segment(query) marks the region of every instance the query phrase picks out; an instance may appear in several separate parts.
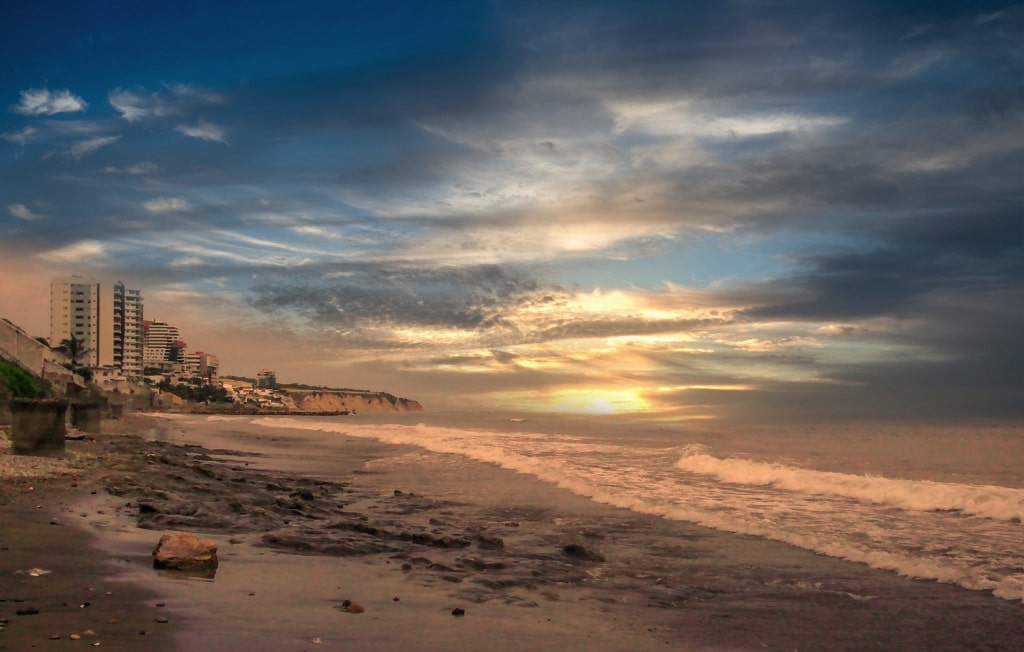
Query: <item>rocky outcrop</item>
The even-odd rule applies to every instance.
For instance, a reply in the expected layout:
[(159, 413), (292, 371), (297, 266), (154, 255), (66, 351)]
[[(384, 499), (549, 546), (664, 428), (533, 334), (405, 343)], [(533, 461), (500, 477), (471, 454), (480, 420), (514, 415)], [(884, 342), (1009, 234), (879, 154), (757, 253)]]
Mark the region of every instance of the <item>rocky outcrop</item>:
[(307, 412), (377, 412), (384, 411), (417, 412), (423, 411), (422, 405), (415, 400), (400, 398), (384, 392), (353, 392), (310, 390), (286, 390), (287, 394), (293, 399), (299, 410)]

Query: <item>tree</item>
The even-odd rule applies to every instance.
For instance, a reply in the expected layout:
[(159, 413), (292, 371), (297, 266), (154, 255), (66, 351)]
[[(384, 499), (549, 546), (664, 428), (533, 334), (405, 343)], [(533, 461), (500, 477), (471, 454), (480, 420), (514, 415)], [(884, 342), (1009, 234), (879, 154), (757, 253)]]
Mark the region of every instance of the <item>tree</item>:
[(69, 338), (61, 341), (57, 349), (69, 357), (71, 361), (74, 365), (78, 365), (81, 357), (90, 351), (86, 346), (86, 341), (78, 338), (73, 335)]

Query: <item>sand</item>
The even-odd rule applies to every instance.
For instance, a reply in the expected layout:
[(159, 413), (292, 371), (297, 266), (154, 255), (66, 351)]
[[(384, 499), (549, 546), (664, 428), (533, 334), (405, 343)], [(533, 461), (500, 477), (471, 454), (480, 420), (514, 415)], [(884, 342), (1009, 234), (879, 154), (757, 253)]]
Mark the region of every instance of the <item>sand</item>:
[[(71, 449), (98, 460), (78, 476), (4, 483), (0, 489), (0, 617), (10, 621), (0, 635), (0, 650), (57, 649), (73, 632), (84, 636), (75, 645), (95, 643), (117, 650), (556, 650), (812, 650), (1018, 650), (1024, 648), (1024, 606), (951, 585), (909, 579), (764, 540), (724, 533), (596, 504), (533, 479), (482, 464), (446, 477), (444, 469), (387, 464), (410, 450), (363, 439), (346, 439), (345, 467), (327, 479), (308, 461), (290, 468), (260, 455), (301, 442), (301, 433), (275, 432), (273, 439), (231, 431), (231, 421), (188, 434), (210, 448), (185, 445), (159, 420), (128, 419), (108, 424), (98, 442), (68, 442)], [(218, 542), (220, 565), (214, 579), (153, 571), (148, 556), (162, 532), (188, 530)], [(455, 482), (472, 501), (452, 501), (443, 489)], [(39, 615), (13, 615), (28, 604), (38, 605)], [(14, 573), (36, 567), (52, 571), (37, 577)], [(345, 599), (360, 605), (362, 613), (344, 609)]]

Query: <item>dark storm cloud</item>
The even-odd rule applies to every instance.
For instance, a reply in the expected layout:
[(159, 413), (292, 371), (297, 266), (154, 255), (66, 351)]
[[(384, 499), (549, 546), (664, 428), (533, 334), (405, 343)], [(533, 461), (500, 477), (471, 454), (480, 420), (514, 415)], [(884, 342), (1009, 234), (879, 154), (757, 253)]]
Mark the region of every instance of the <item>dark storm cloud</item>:
[(503, 315), (509, 309), (550, 300), (551, 292), (561, 292), (556, 289), (542, 290), (536, 281), (528, 276), (494, 266), (481, 266), (474, 268), (379, 270), (348, 275), (333, 281), (301, 284), (270, 284), (253, 286), (253, 305), (262, 310), (276, 310), (302, 314), (314, 323), (344, 328), (365, 324), (401, 327), (434, 326), (473, 330), (483, 330), (510, 327)]
[[(755, 286), (742, 300), (759, 305), (742, 313), (749, 319), (777, 319), (818, 320), (864, 319), (889, 315), (907, 318), (929, 318), (931, 312), (961, 300), (973, 304), (990, 294), (991, 310), (1009, 315), (1020, 313), (1020, 307), (1004, 304), (1000, 294), (1022, 287), (1024, 280), (1024, 222), (1018, 209), (1011, 205), (979, 214), (960, 212), (943, 215), (918, 215), (898, 216), (862, 226), (860, 234), (875, 241), (864, 250), (811, 256), (803, 260), (804, 271)], [(932, 300), (938, 294), (938, 304)]]

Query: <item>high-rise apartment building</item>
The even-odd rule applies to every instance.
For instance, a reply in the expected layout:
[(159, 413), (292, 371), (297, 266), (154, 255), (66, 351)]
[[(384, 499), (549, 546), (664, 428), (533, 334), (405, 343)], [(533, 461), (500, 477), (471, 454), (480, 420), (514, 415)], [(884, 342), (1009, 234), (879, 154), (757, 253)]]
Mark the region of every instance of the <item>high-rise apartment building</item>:
[(160, 367), (164, 362), (171, 363), (180, 362), (186, 344), (180, 340), (179, 329), (175, 326), (156, 320), (145, 320), (144, 325), (144, 349), (143, 360), (146, 367)]
[(84, 351), (77, 362), (92, 367), (118, 367), (126, 377), (142, 376), (143, 362), (143, 302), (140, 290), (127, 289), (122, 282), (105, 282), (81, 276), (54, 279), (51, 283), (50, 322), (50, 344), (57, 347), (63, 340), (73, 337), (83, 342)]

